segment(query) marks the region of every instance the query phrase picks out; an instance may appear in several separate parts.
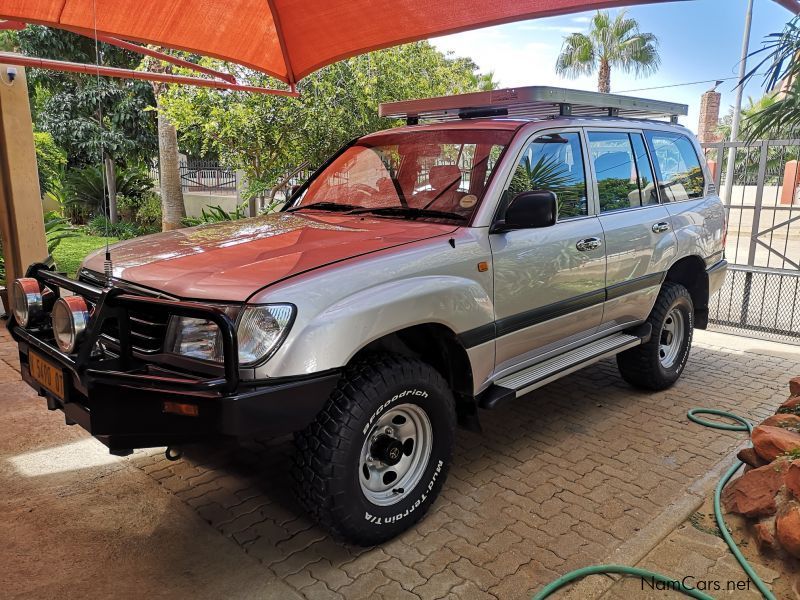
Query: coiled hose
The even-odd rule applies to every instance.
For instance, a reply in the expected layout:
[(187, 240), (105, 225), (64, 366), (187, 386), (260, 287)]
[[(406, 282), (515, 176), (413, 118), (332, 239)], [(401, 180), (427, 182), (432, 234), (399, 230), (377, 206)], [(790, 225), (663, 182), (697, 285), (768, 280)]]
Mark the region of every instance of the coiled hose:
[[(714, 600), (712, 596), (694, 588), (689, 588), (672, 578), (644, 569), (620, 565), (607, 564), (589, 566), (574, 570), (551, 582), (533, 596), (533, 600), (543, 600), (564, 586), (590, 575), (601, 574), (614, 574), (631, 575), (650, 579), (669, 585), (672, 590), (679, 591), (688, 596), (702, 600)], [(722, 490), (745, 463), (738, 461), (728, 470), (715, 487), (713, 503), (715, 519), (721, 535), (739, 564), (766, 600), (777, 600), (745, 558), (731, 536), (723, 518), (720, 501)], [(691, 421), (710, 428), (751, 433), (752, 429), (751, 423), (742, 417), (726, 411), (711, 409), (694, 408), (688, 411), (687, 416)], [(736, 423), (725, 423), (703, 419), (698, 415), (710, 415), (730, 419)]]

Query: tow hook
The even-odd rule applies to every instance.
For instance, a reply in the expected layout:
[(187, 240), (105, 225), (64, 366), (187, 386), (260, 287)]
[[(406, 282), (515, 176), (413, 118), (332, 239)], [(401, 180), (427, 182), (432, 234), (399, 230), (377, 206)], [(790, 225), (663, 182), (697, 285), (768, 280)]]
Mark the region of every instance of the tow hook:
[(165, 455), (166, 459), (170, 461), (177, 461), (181, 459), (183, 455), (183, 450), (177, 447), (170, 446), (166, 448)]

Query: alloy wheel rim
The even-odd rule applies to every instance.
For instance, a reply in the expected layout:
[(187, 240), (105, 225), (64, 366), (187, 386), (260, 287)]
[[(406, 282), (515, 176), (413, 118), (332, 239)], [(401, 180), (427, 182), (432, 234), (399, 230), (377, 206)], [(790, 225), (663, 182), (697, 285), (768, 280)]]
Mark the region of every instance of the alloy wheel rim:
[(399, 502), (411, 493), (419, 482), (428, 465), (432, 449), (433, 433), (430, 420), (422, 408), (414, 404), (401, 404), (387, 411), (376, 421), (368, 433), (362, 446), (359, 463), (359, 482), (363, 493), (370, 502), (379, 506), (388, 506)]
[(677, 308), (673, 308), (667, 315), (661, 330), (659, 342), (659, 357), (661, 364), (664, 368), (669, 368), (673, 367), (682, 350), (685, 333), (683, 313)]

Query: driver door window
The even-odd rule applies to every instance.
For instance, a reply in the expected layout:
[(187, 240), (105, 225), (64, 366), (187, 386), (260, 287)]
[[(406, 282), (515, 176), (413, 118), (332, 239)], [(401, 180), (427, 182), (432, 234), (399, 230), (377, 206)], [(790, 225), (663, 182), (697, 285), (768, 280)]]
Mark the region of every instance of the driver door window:
[(588, 215), (586, 184), (580, 136), (576, 131), (571, 133), (557, 133), (540, 136), (530, 143), (522, 155), (509, 185), (509, 200), (520, 193), (528, 191), (549, 191), (555, 193), (557, 199), (559, 220)]

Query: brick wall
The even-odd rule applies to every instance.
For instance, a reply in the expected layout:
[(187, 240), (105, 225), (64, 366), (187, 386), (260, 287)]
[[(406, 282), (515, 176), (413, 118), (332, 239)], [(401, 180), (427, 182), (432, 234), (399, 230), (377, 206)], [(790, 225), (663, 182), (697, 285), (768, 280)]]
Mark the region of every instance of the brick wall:
[(721, 93), (713, 91), (707, 91), (702, 95), (698, 128), (698, 138), (701, 143), (711, 143), (720, 141), (720, 137), (717, 131), (721, 99)]

